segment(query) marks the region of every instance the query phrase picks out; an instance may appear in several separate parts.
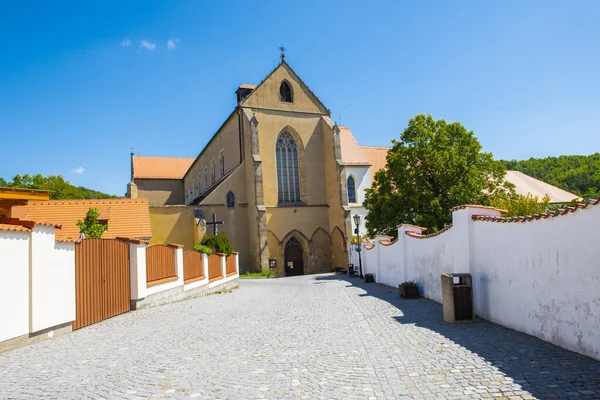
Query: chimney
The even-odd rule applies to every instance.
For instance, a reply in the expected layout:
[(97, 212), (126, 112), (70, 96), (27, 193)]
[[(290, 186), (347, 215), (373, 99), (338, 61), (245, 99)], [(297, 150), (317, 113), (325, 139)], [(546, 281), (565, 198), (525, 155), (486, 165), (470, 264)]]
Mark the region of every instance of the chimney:
[(242, 102), (253, 92), (256, 87), (255, 85), (245, 84), (244, 84), (240, 86), (239, 87), (236, 92), (238, 105)]

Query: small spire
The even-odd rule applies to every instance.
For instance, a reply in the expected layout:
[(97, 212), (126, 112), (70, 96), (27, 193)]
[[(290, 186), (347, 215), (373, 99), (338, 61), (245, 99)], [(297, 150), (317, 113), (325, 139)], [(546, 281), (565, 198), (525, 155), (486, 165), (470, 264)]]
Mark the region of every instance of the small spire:
[(283, 45), (283, 43), (279, 48), (281, 55), (280, 53), (281, 59), (282, 63), (285, 59), (285, 53), (286, 49)]

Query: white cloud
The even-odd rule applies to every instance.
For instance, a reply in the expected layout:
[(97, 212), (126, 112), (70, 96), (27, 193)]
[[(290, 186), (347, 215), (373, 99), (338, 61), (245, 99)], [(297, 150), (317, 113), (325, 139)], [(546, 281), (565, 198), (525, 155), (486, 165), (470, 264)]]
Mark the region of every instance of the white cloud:
[(145, 40), (142, 40), (140, 43), (140, 47), (147, 50), (151, 51), (155, 49), (156, 48), (156, 44)]
[(167, 46), (169, 50), (171, 50), (173, 49), (179, 44), (180, 40), (181, 39), (178, 38), (174, 39), (169, 39), (167, 42)]
[(122, 47), (129, 47), (131, 45), (132, 41), (130, 39), (126, 38), (127, 39), (122, 40), (120, 43)]
[(82, 167), (80, 166), (75, 169), (71, 170), (72, 173), (77, 174), (81, 174), (86, 170)]

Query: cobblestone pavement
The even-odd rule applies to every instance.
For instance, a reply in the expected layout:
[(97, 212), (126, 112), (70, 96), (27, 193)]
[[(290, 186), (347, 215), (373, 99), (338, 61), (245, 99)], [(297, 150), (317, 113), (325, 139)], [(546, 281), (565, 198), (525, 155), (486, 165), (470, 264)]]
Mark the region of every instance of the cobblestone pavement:
[(130, 399), (145, 398), (252, 399), (258, 398), (315, 399), (477, 398), (600, 398), (600, 362), (561, 349), (536, 339), (481, 320), (471, 324), (445, 324), (441, 318), (441, 305), (425, 299), (402, 300), (394, 289), (379, 285), (360, 283), (359, 279), (329, 274), (279, 279), (241, 281), (239, 290), (125, 314), (52, 340), (0, 354), (0, 398), (41, 398)]

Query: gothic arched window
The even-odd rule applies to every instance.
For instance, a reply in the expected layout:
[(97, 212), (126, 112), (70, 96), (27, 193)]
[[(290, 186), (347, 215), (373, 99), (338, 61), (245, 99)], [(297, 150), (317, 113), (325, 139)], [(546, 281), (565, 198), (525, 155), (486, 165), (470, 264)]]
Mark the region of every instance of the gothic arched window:
[(290, 103), (293, 102), (292, 90), (290, 85), (287, 81), (283, 81), (280, 86), (280, 99), (282, 102), (286, 102)]
[(293, 203), (298, 203), (301, 201), (299, 167), (298, 147), (292, 136), (288, 132), (283, 132), (279, 137), (277, 141), (276, 148), (277, 174), (278, 184), (278, 201), (280, 204)]
[(226, 200), (226, 204), (227, 208), (234, 208), (235, 204), (235, 199), (234, 195), (231, 191), (227, 193)]
[(222, 178), (225, 174), (225, 164), (224, 155), (224, 151), (221, 151), (219, 154), (219, 161), (220, 175)]
[(349, 176), (347, 180), (347, 184), (348, 200), (349, 203), (356, 203), (356, 196), (355, 181), (353, 176)]

